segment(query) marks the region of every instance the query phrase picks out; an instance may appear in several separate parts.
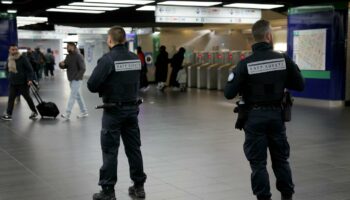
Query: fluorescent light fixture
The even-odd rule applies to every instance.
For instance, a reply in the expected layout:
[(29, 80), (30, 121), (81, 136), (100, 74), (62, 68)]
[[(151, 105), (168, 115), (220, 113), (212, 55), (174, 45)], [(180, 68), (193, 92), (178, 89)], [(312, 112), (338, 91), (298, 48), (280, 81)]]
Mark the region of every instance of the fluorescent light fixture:
[(120, 9), (118, 8), (102, 7), (90, 7), (74, 6), (60, 6), (56, 8), (61, 9), (70, 9), (85, 10), (103, 11), (110, 11)]
[(13, 14), (18, 12), (16, 11), (18, 10), (7, 10), (8, 13), (13, 13)]
[(164, 1), (166, 2), (156, 3), (159, 5), (171, 5), (188, 6), (201, 6), (206, 7), (222, 4), (222, 2), (213, 2), (197, 1)]
[(9, 0), (5, 0), (0, 2), (3, 4), (12, 4), (14, 2)]
[(144, 6), (139, 8), (138, 8), (135, 10), (142, 11), (155, 11), (156, 10), (156, 6)]
[(134, 6), (136, 5), (121, 4), (101, 3), (96, 3), (80, 2), (77, 2), (69, 4), (71, 6), (88, 6), (103, 7), (130, 7)]
[(46, 17), (30, 17), (18, 16), (16, 17), (17, 23), (17, 27), (29, 25), (40, 23), (44, 23), (48, 21), (48, 18)]
[(285, 6), (281, 4), (261, 4), (245, 3), (232, 3), (234, 4), (228, 4), (223, 6), (226, 7), (230, 7), (243, 8), (247, 8), (264, 9), (271, 9), (283, 7)]
[(84, 2), (102, 3), (114, 3), (125, 4), (129, 4), (142, 5), (149, 4), (155, 2), (152, 0), (84, 0)]
[(20, 16), (15, 17), (18, 19), (16, 20), (29, 21), (48, 21), (48, 18), (46, 17), (30, 17)]
[(76, 13), (80, 13), (95, 14), (99, 14), (104, 13), (104, 11), (100, 11), (84, 10), (80, 10), (70, 9), (66, 9), (50, 8), (52, 9), (48, 9), (45, 11), (52, 12), (61, 12)]
[(17, 23), (43, 23), (48, 21), (48, 18), (46, 17), (31, 17), (17, 16), (16, 19), (17, 19)]

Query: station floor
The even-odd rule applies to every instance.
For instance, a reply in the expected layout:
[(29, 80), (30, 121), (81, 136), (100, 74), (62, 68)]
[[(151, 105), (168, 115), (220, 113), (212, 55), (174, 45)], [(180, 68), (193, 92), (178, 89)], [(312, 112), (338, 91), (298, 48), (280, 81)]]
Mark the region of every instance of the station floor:
[[(242, 149), (244, 138), (244, 133), (233, 129), (235, 117), (232, 112), (232, 102), (225, 100), (222, 92), (192, 89), (184, 93), (170, 91), (158, 92), (153, 88), (142, 95), (146, 102), (141, 105), (140, 122), (145, 170), (148, 176), (145, 187), (148, 200), (254, 200), (250, 187), (250, 169)], [(100, 101), (96, 94), (88, 93), (84, 83), (83, 94), (89, 108), (90, 117), (83, 119), (74, 118), (79, 112), (77, 104), (70, 121), (58, 120), (40, 120), (32, 121), (28, 119), (30, 112), (24, 100), (16, 104), (12, 122), (0, 122), (0, 200), (84, 200), (91, 199), (92, 194), (100, 189), (97, 185), (99, 168), (102, 162), (99, 138), (102, 111), (92, 109)], [(296, 105), (293, 111), (293, 121), (287, 124), (288, 135), (291, 148), (291, 162), (296, 188), (295, 200), (350, 200), (350, 108), (325, 108)], [(42, 80), (40, 92), (45, 100), (54, 101), (63, 112), (69, 92), (68, 83), (64, 73), (56, 71), (56, 79)], [(125, 154), (121, 145), (119, 156), (119, 181), (116, 187), (118, 200), (131, 200), (126, 191), (131, 182), (129, 178), (128, 166)], [(273, 200), (281, 199), (275, 187), (275, 178), (269, 169), (273, 196)], [(7, 99), (0, 98), (0, 113), (5, 110)]]

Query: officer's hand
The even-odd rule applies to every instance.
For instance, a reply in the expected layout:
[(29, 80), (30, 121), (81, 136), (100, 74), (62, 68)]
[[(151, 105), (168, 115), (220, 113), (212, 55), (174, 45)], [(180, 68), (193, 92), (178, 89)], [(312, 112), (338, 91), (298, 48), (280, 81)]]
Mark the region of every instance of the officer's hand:
[(28, 86), (31, 86), (33, 84), (32, 81), (28, 81), (27, 85), (28, 83)]

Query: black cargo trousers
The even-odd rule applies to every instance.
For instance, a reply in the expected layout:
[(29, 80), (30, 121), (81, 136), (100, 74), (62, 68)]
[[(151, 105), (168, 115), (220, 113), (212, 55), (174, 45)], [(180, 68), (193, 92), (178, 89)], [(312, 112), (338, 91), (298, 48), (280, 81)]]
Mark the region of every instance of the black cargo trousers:
[(245, 135), (244, 151), (252, 169), (251, 180), (251, 184), (254, 195), (260, 200), (270, 199), (271, 197), (269, 175), (266, 168), (267, 162), (267, 149), (269, 149), (272, 163), (272, 167), (277, 180), (276, 184), (277, 188), (284, 197), (291, 197), (294, 192), (294, 187), (291, 170), (288, 160), (290, 153), (290, 148), (286, 134), (286, 128), (282, 116), (282, 109), (277, 107), (257, 107), (259, 108), (254, 108), (249, 112), (248, 119), (244, 127)]
[(101, 143), (103, 158), (103, 165), (100, 170), (100, 174), (99, 185), (103, 188), (114, 188), (117, 181), (117, 167), (118, 161), (117, 159), (120, 142), (121, 137), (125, 148), (125, 152), (128, 159), (131, 179), (136, 185), (143, 185), (146, 180), (146, 175), (144, 172), (142, 154), (140, 149), (141, 145), (140, 132), (138, 122), (138, 117), (139, 109), (137, 105), (132, 105), (130, 106), (119, 106), (115, 108), (104, 110), (102, 121)]

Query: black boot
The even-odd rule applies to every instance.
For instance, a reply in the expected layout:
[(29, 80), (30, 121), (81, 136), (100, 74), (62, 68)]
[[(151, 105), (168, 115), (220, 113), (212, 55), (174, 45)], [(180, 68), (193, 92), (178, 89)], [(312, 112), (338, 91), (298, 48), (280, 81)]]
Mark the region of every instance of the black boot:
[(129, 187), (129, 195), (136, 196), (134, 197), (141, 198), (145, 198), (146, 194), (145, 193), (144, 186), (142, 185), (138, 185), (134, 184), (136, 185)]
[(115, 193), (114, 191), (101, 190), (99, 193), (95, 193), (93, 196), (93, 200), (116, 200)]

